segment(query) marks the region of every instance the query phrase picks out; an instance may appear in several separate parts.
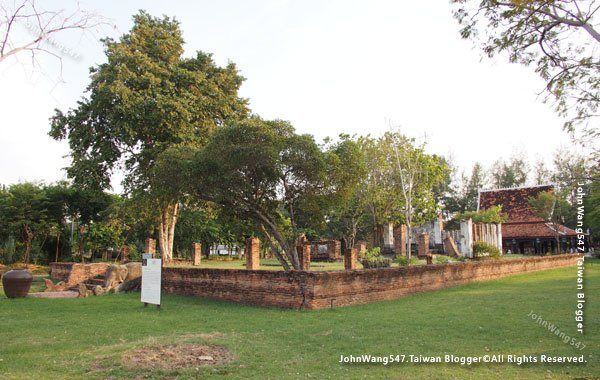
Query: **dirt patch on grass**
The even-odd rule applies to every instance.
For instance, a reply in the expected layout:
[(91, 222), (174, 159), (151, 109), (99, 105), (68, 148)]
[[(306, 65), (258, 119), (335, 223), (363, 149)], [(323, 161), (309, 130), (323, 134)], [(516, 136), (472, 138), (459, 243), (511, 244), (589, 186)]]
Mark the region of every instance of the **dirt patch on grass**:
[(211, 366), (225, 364), (232, 361), (234, 358), (233, 354), (225, 347), (213, 345), (177, 344), (176, 345), (154, 346), (146, 347), (130, 351), (124, 354), (121, 359), (122, 363), (127, 367), (134, 368), (171, 369), (191, 368), (201, 366)]

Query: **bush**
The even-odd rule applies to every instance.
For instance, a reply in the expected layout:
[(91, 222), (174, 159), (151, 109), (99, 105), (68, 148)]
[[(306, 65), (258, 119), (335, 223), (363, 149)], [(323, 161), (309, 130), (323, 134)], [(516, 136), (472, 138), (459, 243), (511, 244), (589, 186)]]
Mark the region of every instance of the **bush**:
[(379, 247), (375, 247), (365, 251), (364, 256), (365, 259), (370, 260), (375, 259), (381, 257), (381, 252)]
[(365, 269), (379, 268), (390, 267), (391, 265), (391, 260), (381, 256), (380, 247), (376, 247), (370, 249), (365, 252), (364, 257), (360, 262)]
[(451, 259), (447, 256), (443, 255), (437, 255), (435, 258), (435, 264), (445, 264), (449, 262), (450, 260)]
[(473, 244), (473, 252), (474, 258), (481, 258), (488, 257), (496, 259), (500, 257), (501, 253), (499, 249), (492, 245), (482, 241), (478, 241)]
[[(394, 260), (401, 266), (406, 266), (408, 261), (407, 260), (406, 256), (399, 256)], [(419, 261), (417, 257), (411, 256), (410, 264), (413, 265), (418, 264)]]

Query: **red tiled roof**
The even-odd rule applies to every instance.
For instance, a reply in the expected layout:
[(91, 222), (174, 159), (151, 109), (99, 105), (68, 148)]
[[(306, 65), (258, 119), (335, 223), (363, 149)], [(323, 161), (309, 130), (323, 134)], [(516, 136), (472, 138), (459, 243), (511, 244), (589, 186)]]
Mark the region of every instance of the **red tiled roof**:
[[(516, 188), (485, 191), (481, 191), (479, 195), (479, 209), (484, 210), (497, 205), (502, 205), (502, 212), (509, 215), (508, 223), (521, 222), (544, 222), (544, 219), (536, 216), (528, 201), (529, 197), (535, 197), (541, 192), (553, 190), (553, 185)], [(504, 232), (504, 224), (503, 229)]]
[(577, 235), (575, 231), (567, 227), (558, 224), (539, 222), (531, 222), (527, 223), (506, 223), (502, 224), (502, 237), (505, 239), (510, 239), (525, 238), (529, 239), (534, 238), (556, 238), (556, 229), (558, 229), (559, 237), (573, 237)]

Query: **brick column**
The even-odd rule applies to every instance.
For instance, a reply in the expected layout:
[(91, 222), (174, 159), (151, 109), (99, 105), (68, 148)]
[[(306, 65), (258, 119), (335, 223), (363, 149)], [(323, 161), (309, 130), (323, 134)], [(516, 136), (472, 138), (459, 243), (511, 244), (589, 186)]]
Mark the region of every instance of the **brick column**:
[(340, 260), (342, 256), (341, 253), (341, 241), (337, 240), (335, 241), (334, 242), (334, 250), (332, 259), (338, 261), (336, 260)]
[(394, 249), (397, 256), (406, 257), (406, 249), (407, 233), (405, 224), (401, 224), (394, 228)]
[(192, 261), (194, 266), (199, 266), (201, 263), (201, 254), (202, 256), (201, 247), (201, 243), (193, 243), (192, 246)]
[(418, 236), (418, 257), (422, 257), (424, 258), (428, 255), (429, 251), (429, 236), (427, 233), (423, 233)]
[(150, 253), (154, 259), (155, 255), (156, 257), (156, 240), (151, 238), (147, 238), (149, 239), (146, 239), (145, 244), (144, 253)]
[(130, 250), (129, 246), (125, 245), (121, 247), (121, 262), (128, 262), (130, 257)]
[(356, 249), (357, 247), (359, 257), (363, 257), (367, 249), (366, 241), (358, 241), (355, 246)]
[(344, 257), (344, 265), (346, 270), (353, 270), (357, 269), (357, 265), (358, 251), (356, 248), (351, 248), (353, 249), (346, 250)]
[(299, 246), (297, 246), (297, 250), (299, 258), (300, 264), (300, 270), (304, 270), (306, 271), (310, 270), (311, 256), (311, 248), (310, 243), (304, 243), (303, 245)]
[(245, 255), (246, 257), (246, 266), (247, 270), (258, 270), (260, 266), (260, 242), (258, 238), (254, 237), (250, 237), (246, 239)]

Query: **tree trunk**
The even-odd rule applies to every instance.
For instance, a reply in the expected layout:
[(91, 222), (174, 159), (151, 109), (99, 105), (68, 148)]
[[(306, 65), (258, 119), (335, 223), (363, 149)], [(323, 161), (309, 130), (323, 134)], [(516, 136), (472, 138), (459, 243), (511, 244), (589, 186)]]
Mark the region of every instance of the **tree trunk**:
[(258, 218), (260, 222), (264, 225), (265, 230), (270, 230), (274, 238), (280, 246), (284, 252), (294, 269), (299, 270), (300, 266), (297, 252), (295, 246), (290, 247), (290, 246), (278, 229), (275, 223), (259, 211), (260, 210), (253, 210), (255, 214)]
[(59, 252), (60, 236), (60, 232), (58, 232), (57, 235), (56, 251), (55, 258), (55, 262), (58, 262), (59, 256)]
[(266, 230), (263, 224), (260, 225), (260, 226), (266, 238), (268, 244), (271, 249), (271, 250), (284, 269), (287, 273), (290, 269), (289, 264), (281, 254), (273, 242), (271, 237), (270, 235)]
[(28, 264), (29, 262), (30, 255), (32, 242), (33, 238), (33, 234), (28, 224), (23, 225), (26, 238), (26, 248), (23, 260), (25, 264)]
[(164, 263), (171, 261), (173, 258), (173, 250), (174, 232), (179, 210), (179, 203), (177, 202), (166, 204), (161, 211), (161, 222), (159, 226), (159, 231), (158, 235), (159, 239), (159, 247), (163, 261)]

